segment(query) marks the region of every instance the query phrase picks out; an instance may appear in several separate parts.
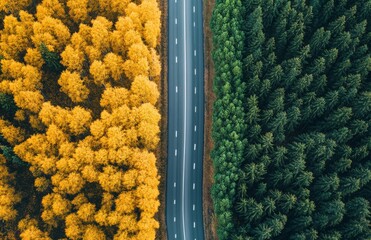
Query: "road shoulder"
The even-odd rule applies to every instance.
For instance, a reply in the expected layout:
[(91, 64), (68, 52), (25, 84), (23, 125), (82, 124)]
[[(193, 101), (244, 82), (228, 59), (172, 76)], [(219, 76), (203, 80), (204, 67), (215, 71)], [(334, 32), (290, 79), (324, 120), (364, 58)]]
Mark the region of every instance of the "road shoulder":
[(204, 68), (205, 88), (205, 111), (204, 150), (203, 173), (203, 213), (204, 219), (205, 239), (210, 240), (217, 240), (216, 229), (216, 217), (215, 217), (213, 204), (211, 196), (211, 189), (213, 182), (213, 164), (210, 155), (210, 153), (213, 147), (213, 142), (211, 136), (213, 102), (214, 104), (215, 96), (213, 90), (214, 66), (211, 58), (212, 44), (212, 35), (210, 27), (210, 21), (213, 8), (215, 4), (215, 0), (211, 0), (207, 1), (204, 1), (203, 5), (204, 17), (204, 54), (205, 64)]
[(158, 148), (157, 161), (157, 166), (160, 177), (161, 175), (159, 189), (160, 193), (159, 198), (160, 202), (160, 206), (156, 218), (159, 221), (160, 227), (157, 232), (156, 239), (163, 240), (167, 240), (165, 207), (166, 209), (166, 184), (167, 152), (167, 125), (168, 103), (168, 70), (167, 61), (168, 63), (167, 54), (167, 43), (168, 45), (167, 35), (168, 4), (166, 1), (158, 1), (161, 11), (161, 40), (160, 49), (161, 65), (162, 69), (161, 74), (161, 79), (159, 83), (160, 97), (159, 106), (161, 115), (160, 130), (161, 128), (160, 143)]

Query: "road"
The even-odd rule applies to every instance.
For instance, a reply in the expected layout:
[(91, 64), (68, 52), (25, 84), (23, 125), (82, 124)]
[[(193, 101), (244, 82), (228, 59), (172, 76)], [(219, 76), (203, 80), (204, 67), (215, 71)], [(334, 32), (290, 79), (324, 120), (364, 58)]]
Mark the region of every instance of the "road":
[(167, 183), (166, 204), (166, 214), (167, 236), (168, 240), (178, 239), (183, 240), (204, 240), (204, 234), (202, 204), (202, 184), (204, 117), (204, 90), (203, 35), (202, 0), (169, 0), (168, 7), (168, 80), (168, 151)]

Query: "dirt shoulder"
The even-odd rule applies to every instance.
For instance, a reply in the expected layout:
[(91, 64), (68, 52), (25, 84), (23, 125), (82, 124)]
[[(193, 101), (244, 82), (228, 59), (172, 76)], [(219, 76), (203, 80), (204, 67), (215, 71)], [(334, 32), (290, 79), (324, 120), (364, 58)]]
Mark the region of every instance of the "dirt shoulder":
[(210, 155), (210, 153), (213, 147), (213, 142), (211, 137), (213, 102), (214, 104), (215, 96), (213, 90), (214, 66), (211, 58), (212, 44), (212, 35), (210, 27), (210, 21), (215, 0), (210, 0), (208, 1), (204, 1), (204, 50), (204, 57), (205, 63), (204, 67), (205, 87), (205, 120), (204, 143), (203, 180), (203, 208), (205, 239), (210, 240), (217, 240), (216, 227), (216, 217), (214, 213), (214, 209), (211, 194), (211, 189), (213, 182), (213, 164)]
[(160, 128), (161, 128), (160, 142), (157, 157), (157, 166), (160, 177), (161, 175), (159, 189), (160, 193), (159, 197), (160, 203), (159, 211), (156, 215), (156, 219), (160, 222), (160, 227), (156, 234), (156, 239), (161, 240), (167, 240), (166, 227), (165, 209), (166, 199), (166, 178), (167, 156), (167, 122), (168, 106), (167, 102), (168, 94), (167, 64), (167, 25), (168, 5), (167, 1), (158, 1), (162, 13), (161, 18), (161, 36), (160, 53), (162, 69), (161, 75), (161, 79), (159, 84), (160, 96), (160, 100), (159, 104), (161, 116)]

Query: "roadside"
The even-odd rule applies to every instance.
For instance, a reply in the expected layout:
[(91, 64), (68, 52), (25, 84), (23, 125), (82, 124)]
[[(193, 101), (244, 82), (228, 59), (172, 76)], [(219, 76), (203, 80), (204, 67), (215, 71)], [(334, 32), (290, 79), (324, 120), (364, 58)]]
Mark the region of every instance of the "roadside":
[(214, 66), (211, 56), (212, 46), (212, 35), (210, 27), (210, 22), (213, 8), (215, 4), (215, 0), (210, 0), (208, 1), (204, 1), (204, 49), (204, 67), (205, 89), (205, 117), (204, 146), (203, 176), (203, 209), (204, 223), (205, 239), (210, 240), (217, 240), (216, 227), (216, 217), (215, 217), (213, 204), (211, 196), (211, 189), (213, 182), (213, 164), (210, 155), (210, 153), (213, 147), (213, 142), (211, 136), (213, 102), (214, 104), (215, 96), (213, 90)]
[(159, 189), (160, 193), (159, 197), (160, 205), (158, 213), (156, 215), (156, 219), (159, 221), (160, 227), (157, 231), (156, 235), (156, 239), (163, 240), (167, 240), (166, 227), (165, 209), (166, 199), (166, 178), (167, 156), (167, 117), (168, 107), (167, 103), (168, 93), (167, 65), (167, 25), (168, 9), (168, 5), (167, 1), (158, 1), (162, 13), (161, 16), (161, 35), (160, 54), (162, 71), (161, 72), (161, 79), (159, 83), (160, 96), (159, 107), (161, 115), (160, 129), (161, 129), (160, 141), (157, 153), (157, 166), (159, 175), (161, 176), (160, 181)]

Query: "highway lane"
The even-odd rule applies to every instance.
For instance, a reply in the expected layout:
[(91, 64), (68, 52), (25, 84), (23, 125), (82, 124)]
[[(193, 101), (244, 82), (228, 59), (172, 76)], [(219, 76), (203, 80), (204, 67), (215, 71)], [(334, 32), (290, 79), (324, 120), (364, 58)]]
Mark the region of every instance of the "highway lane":
[(168, 159), (167, 178), (166, 211), (167, 236), (169, 240), (173, 239), (192, 240), (204, 240), (204, 234), (202, 208), (202, 182), (204, 103), (203, 56), (203, 33), (202, 0), (169, 0), (168, 27), (168, 82)]

